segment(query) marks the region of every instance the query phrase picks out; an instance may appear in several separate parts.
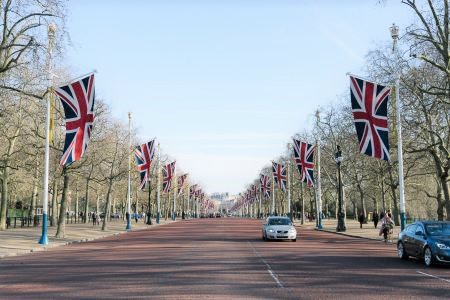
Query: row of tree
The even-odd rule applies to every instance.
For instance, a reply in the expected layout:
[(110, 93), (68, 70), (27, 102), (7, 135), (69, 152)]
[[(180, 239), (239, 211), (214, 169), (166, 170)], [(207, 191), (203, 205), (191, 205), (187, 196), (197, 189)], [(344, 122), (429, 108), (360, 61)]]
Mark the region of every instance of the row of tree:
[[(5, 230), (9, 211), (19, 203), (31, 218), (34, 218), (38, 208), (42, 206), (42, 187), (45, 134), (46, 102), (52, 92), (47, 83), (49, 64), (49, 48), (54, 48), (53, 58), (54, 66), (52, 70), (58, 82), (64, 82), (74, 76), (65, 70), (68, 66), (63, 64), (64, 50), (68, 45), (68, 35), (65, 30), (65, 2), (54, 0), (0, 0), (0, 31), (1, 35), (0, 50), (0, 179), (1, 183), (0, 230)], [(53, 120), (52, 139), (50, 145), (50, 192), (49, 210), (50, 224), (57, 227), (56, 237), (64, 237), (67, 214), (74, 213), (77, 217), (83, 215), (83, 221), (88, 222), (87, 215), (91, 212), (104, 213), (102, 230), (106, 229), (110, 215), (119, 211), (124, 217), (127, 205), (128, 164), (129, 160), (129, 131), (126, 123), (113, 117), (110, 109), (106, 102), (101, 99), (96, 99), (95, 108), (95, 120), (89, 145), (82, 159), (65, 167), (59, 166), (64, 144), (64, 113), (60, 102), (51, 100)], [(151, 185), (145, 191), (138, 191), (139, 180), (137, 172), (132, 171), (132, 207), (135, 212), (147, 212), (156, 206), (156, 171), (154, 163), (150, 178)], [(174, 208), (169, 201), (170, 194), (161, 195), (163, 217), (169, 217), (172, 211), (193, 210), (192, 201), (188, 208), (185, 195)], [(57, 28), (54, 45), (48, 44), (47, 29), (50, 24), (56, 24)], [(141, 142), (137, 136), (136, 130), (132, 130), (132, 144), (137, 145)], [(162, 151), (160, 166), (170, 159)], [(172, 186), (176, 189), (176, 179)]]
[[(449, 184), (450, 154), (450, 79), (449, 16), (450, 12), (447, 0), (433, 1), (422, 3), (412, 0), (403, 0), (406, 9), (412, 10), (417, 18), (415, 22), (406, 28), (398, 42), (398, 52), (393, 52), (391, 43), (373, 49), (367, 55), (366, 72), (365, 77), (372, 81), (386, 85), (394, 85), (396, 72), (400, 72), (400, 90), (391, 92), (391, 100), (395, 99), (395, 93), (399, 92), (401, 103), (401, 123), (403, 130), (403, 151), (406, 209), (407, 217), (412, 218), (450, 220), (450, 195)], [(338, 181), (335, 153), (339, 144), (343, 155), (343, 161), (341, 165), (346, 213), (355, 217), (362, 212), (366, 217), (369, 211), (390, 210), (394, 216), (395, 224), (399, 224), (399, 206), (396, 113), (395, 101), (390, 101), (388, 114), (390, 153), (392, 158), (388, 162), (379, 160), (360, 154), (351, 111), (350, 93), (345, 93), (335, 102), (320, 109), (320, 117), (313, 131), (297, 133), (295, 138), (312, 143), (320, 139), (323, 212), (329, 216), (337, 215)], [(292, 156), (292, 151), (288, 151), (275, 160), (290, 165), (291, 171), (290, 186), (292, 198), (292, 211), (316, 213), (315, 190), (308, 188), (301, 183)], [(277, 192), (276, 197), (276, 212), (283, 214), (287, 212), (287, 193)], [(266, 212), (270, 211), (271, 199), (265, 199), (263, 206)], [(271, 166), (267, 166), (260, 172), (272, 177)], [(259, 177), (253, 184), (259, 184)]]

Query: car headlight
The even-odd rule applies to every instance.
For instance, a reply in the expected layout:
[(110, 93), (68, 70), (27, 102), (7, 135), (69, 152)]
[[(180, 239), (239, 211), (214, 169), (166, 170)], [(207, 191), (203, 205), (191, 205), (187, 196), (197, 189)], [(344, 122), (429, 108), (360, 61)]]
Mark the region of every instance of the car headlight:
[(450, 250), (450, 246), (448, 246), (442, 243), (436, 243), (436, 245), (439, 249), (446, 250)]
[(296, 233), (296, 230), (294, 228), (290, 228), (292, 229), (289, 229), (289, 233)]
[(268, 229), (269, 234), (270, 233), (274, 233), (275, 231), (272, 229)]

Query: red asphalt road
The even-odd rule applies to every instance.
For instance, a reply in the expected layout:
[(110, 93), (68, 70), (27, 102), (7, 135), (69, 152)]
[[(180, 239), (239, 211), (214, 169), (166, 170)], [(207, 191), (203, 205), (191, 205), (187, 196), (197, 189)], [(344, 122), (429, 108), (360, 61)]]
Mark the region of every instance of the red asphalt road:
[(261, 237), (261, 220), (223, 218), (181, 221), (149, 230), (138, 231), (85, 243), (74, 244), (24, 256), (0, 259), (0, 299), (11, 298), (21, 299), (40, 298), (92, 298), (220, 299), (229, 298), (262, 299), (373, 299), (450, 298), (450, 269), (447, 265), (426, 269), (419, 260), (402, 261), (396, 257), (395, 246), (372, 241), (311, 230), (299, 230), (298, 242), (262, 242)]

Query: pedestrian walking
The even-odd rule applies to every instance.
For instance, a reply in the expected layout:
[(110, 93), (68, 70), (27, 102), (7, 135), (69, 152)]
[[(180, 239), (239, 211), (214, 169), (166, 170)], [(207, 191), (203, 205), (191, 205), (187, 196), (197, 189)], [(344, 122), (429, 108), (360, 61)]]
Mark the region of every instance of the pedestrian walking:
[(92, 214), (93, 225), (94, 227), (97, 223), (97, 215), (94, 211)]
[(373, 213), (373, 219), (374, 227), (377, 228), (377, 225), (379, 221), (379, 217), (377, 212), (376, 209)]
[(358, 218), (358, 220), (360, 224), (360, 228), (362, 228), (362, 224), (364, 223), (365, 219), (364, 213), (362, 212), (361, 212)]

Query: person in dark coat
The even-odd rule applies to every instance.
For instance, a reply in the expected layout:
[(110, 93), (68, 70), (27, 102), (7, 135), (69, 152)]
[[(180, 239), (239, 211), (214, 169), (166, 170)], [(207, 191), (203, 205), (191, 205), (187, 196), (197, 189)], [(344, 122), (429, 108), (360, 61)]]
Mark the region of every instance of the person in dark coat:
[(358, 218), (358, 220), (360, 224), (360, 228), (362, 228), (362, 224), (364, 223), (365, 219), (364, 213), (362, 212), (361, 212)]
[(379, 221), (379, 217), (377, 211), (374, 211), (373, 214), (373, 219), (374, 227), (377, 228), (377, 225)]

